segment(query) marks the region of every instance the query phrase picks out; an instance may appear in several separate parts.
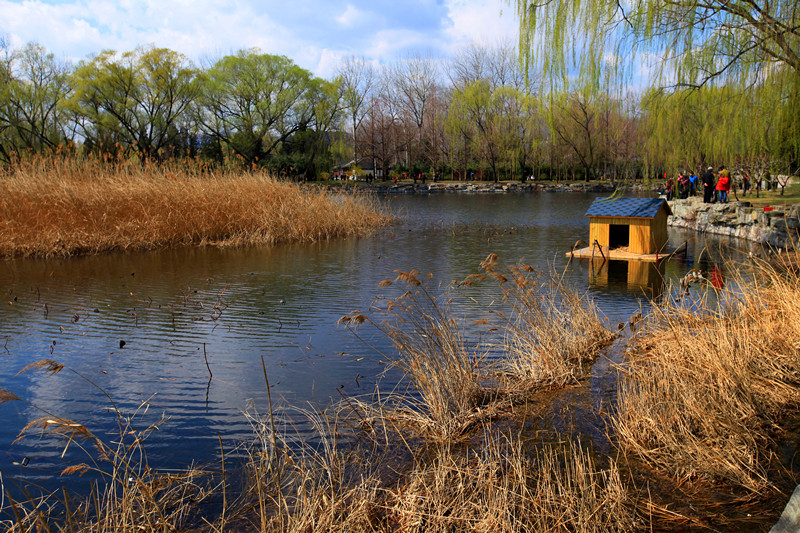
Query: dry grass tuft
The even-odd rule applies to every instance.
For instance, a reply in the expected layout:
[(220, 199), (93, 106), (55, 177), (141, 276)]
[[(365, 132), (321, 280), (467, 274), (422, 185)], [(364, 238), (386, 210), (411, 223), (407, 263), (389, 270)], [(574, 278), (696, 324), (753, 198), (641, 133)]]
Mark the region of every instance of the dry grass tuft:
[(312, 437), (292, 434), (290, 420), (282, 420), (280, 429), (276, 428), (275, 414), (259, 415), (252, 407), (246, 414), (253, 428), (255, 437), (248, 449), (248, 456), (244, 465), (247, 481), (245, 491), (229, 501), (221, 516), (213, 523), (207, 522), (211, 531), (303, 532), (314, 531), (344, 532), (349, 531), (381, 531), (376, 525), (379, 519), (381, 494), (378, 478), (372, 474), (381, 462), (370, 451), (357, 446), (351, 441), (345, 446), (339, 440), (344, 434), (351, 435), (343, 421), (313, 410), (294, 410), (309, 421), (314, 430)]
[[(405, 398), (412, 408), (399, 411), (396, 416), (417, 425), (422, 434), (438, 439), (453, 439), (463, 432), (471, 413), (486, 400), (488, 389), (481, 385), (481, 378), (477, 372), (482, 356), (468, 345), (460, 325), (450, 312), (450, 304), (447, 294), (437, 296), (429, 286), (418, 279), (419, 271), (399, 271), (395, 283), (403, 281), (409, 289), (396, 298), (389, 300), (381, 311), (387, 314), (381, 322), (370, 322), (391, 340), (398, 354), (387, 356), (391, 364), (400, 369), (410, 381), (418, 395), (418, 399)], [(356, 311), (350, 315), (342, 318), (340, 322), (352, 327), (357, 326), (369, 318)]]
[(749, 278), (740, 277), (718, 294), (721, 301), (719, 309), (702, 300), (699, 309), (689, 310), (670, 301), (654, 309), (627, 355), (619, 385), (619, 406), (613, 418), (613, 426), (622, 447), (681, 480), (700, 478), (721, 480), (756, 493), (770, 487), (767, 470), (773, 457), (771, 451), (789, 413), (800, 405), (800, 281), (796, 272), (779, 270), (762, 263)]
[(110, 165), (97, 160), (54, 158), (35, 158), (13, 166), (0, 182), (0, 257), (37, 256), (61, 256), (121, 250), (141, 250), (172, 246), (201, 245), (235, 246), (316, 241), (366, 233), (390, 220), (368, 196), (338, 195), (276, 180), (263, 173), (201, 172), (176, 167), (130, 164)]
[(0, 388), (0, 406), (4, 403), (14, 401), (18, 401), (19, 397), (10, 391), (4, 388)]
[[(413, 386), (414, 393), (394, 403), (390, 416), (394, 422), (417, 427), (422, 435), (445, 441), (467, 435), (478, 423), (502, 415), (509, 404), (498, 400), (526, 395), (538, 390), (576, 384), (585, 377), (588, 365), (617, 336), (605, 328), (593, 303), (563, 285), (558, 277), (536, 274), (531, 267), (523, 265), (511, 267), (506, 275), (498, 271), (498, 255), (490, 254), (481, 264), (484, 273), (470, 275), (454, 286), (467, 290), (486, 280), (494, 281), (481, 293), (494, 303), (483, 305), (471, 294), (434, 287), (420, 280), (418, 271), (398, 271), (393, 284), (405, 284), (405, 292), (372, 308), (383, 320), (373, 320), (357, 310), (339, 321), (354, 328), (367, 321), (390, 339), (397, 350), (396, 354), (383, 354), (393, 365), (402, 370)], [(478, 307), (478, 311), (490, 317), (470, 321), (454, 317), (452, 306), (456, 298)], [(469, 338), (468, 325), (485, 327), (477, 339)], [(489, 352), (496, 358), (491, 365), (486, 361)], [(504, 333), (506, 337), (498, 342), (491, 341)], [(495, 304), (499, 295), (502, 302), (499, 310)]]
[(642, 525), (632, 508), (629, 494), (614, 463), (606, 470), (598, 469), (590, 455), (578, 445), (571, 444), (563, 448), (549, 446), (528, 450), (517, 438), (487, 435), (485, 443), (478, 449), (460, 449), (448, 444), (440, 447), (429, 460), (419, 463), (387, 500), (386, 504), (393, 530), (408, 532), (521, 532), (526, 531), (549, 532), (573, 531), (596, 532), (638, 531)]
[(528, 390), (575, 385), (585, 376), (589, 366), (617, 335), (605, 328), (593, 301), (563, 284), (560, 278), (554, 275), (537, 274), (531, 268), (521, 265), (508, 268), (512, 282), (503, 285), (504, 297), (513, 311), (506, 325), (506, 356), (503, 362), (504, 378), (510, 387)]
[[(573, 441), (563, 445), (527, 445), (519, 437), (502, 435), (485, 425), (483, 434), (470, 445), (456, 445), (451, 442), (407, 449), (416, 459), (405, 464), (400, 473), (390, 475), (377, 440), (358, 438), (360, 429), (348, 433), (346, 418), (310, 411), (303, 412), (315, 428), (317, 443), (291, 447), (286, 434), (276, 439), (270, 417), (252, 417), (257, 436), (249, 464), (271, 464), (250, 478), (249, 496), (236, 502), (229, 511), (230, 530), (253, 530), (265, 532), (350, 531), (365, 532), (492, 532), (561, 531), (616, 532), (639, 531), (644, 526), (614, 461), (605, 468), (599, 468), (591, 454)], [(274, 465), (280, 464), (281, 492), (277, 493)], [(220, 522), (212, 530), (224, 531)], [(276, 458), (274, 442), (280, 442)]]
[(18, 375), (32, 369), (35, 370), (41, 370), (45, 371), (48, 375), (54, 375), (60, 372), (64, 367), (64, 365), (52, 360), (48, 359), (44, 359), (31, 363), (27, 365), (21, 370), (16, 374)]

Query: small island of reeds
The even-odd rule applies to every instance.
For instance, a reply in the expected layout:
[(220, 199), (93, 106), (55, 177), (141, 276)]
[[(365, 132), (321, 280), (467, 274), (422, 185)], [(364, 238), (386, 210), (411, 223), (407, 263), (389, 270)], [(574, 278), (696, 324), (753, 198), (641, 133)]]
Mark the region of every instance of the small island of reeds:
[(389, 222), (389, 218), (367, 195), (339, 194), (303, 187), (299, 184), (275, 179), (265, 172), (213, 170), (176, 164), (108, 163), (96, 158), (33, 157), (6, 168), (0, 183), (0, 257), (51, 257), (196, 245), (241, 246), (317, 241), (363, 234)]

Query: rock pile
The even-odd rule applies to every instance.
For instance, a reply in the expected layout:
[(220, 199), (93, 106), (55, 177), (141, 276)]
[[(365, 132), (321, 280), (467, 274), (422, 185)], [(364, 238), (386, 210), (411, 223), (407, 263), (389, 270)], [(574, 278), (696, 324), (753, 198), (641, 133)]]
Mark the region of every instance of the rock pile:
[(668, 221), (668, 225), (708, 233), (726, 235), (783, 248), (793, 248), (800, 238), (800, 205), (784, 206), (775, 206), (772, 210), (759, 207), (753, 207), (750, 202), (742, 201), (723, 204), (704, 204), (699, 196), (682, 200), (669, 201), (673, 214)]

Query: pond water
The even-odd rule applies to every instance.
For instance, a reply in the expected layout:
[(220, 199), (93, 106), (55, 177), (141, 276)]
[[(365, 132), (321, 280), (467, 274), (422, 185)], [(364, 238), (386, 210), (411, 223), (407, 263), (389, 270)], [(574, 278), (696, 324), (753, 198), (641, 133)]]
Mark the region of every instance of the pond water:
[[(376, 331), (364, 330), (371, 347), (336, 322), (356, 308), (367, 313), (375, 296), (394, 289), (379, 288), (380, 280), (396, 278), (395, 270), (415, 269), (446, 282), (479, 271), (479, 263), (492, 251), (507, 265), (522, 261), (542, 270), (556, 269), (571, 287), (587, 292), (613, 324), (624, 321), (663, 289), (663, 280), (676, 280), (696, 265), (702, 249), (712, 261), (721, 241), (670, 229), (671, 247), (689, 240), (688, 256), (669, 262), (664, 269), (598, 268), (587, 261), (568, 263), (564, 253), (579, 239), (588, 239), (588, 221), (582, 216), (596, 195), (577, 193), (410, 195), (385, 199), (398, 218), (397, 223), (366, 238), (302, 245), (236, 249), (196, 248), (51, 260), (15, 260), (0, 263), (0, 366), (0, 385), (23, 400), (0, 405), (0, 471), (5, 476), (50, 485), (71, 482), (56, 476), (64, 466), (85, 460), (75, 445), (62, 457), (63, 445), (52, 439), (32, 437), (12, 444), (23, 425), (47, 412), (83, 423), (101, 437), (111, 440), (115, 426), (111, 402), (127, 413), (145, 405), (136, 421), (139, 429), (165, 415), (170, 418), (147, 441), (150, 466), (179, 469), (195, 462), (210, 462), (219, 454), (219, 437), (227, 448), (253, 434), (242, 412), (252, 403), (261, 413), (267, 411), (267, 396), (261, 360), (265, 361), (273, 402), (291, 405), (323, 407), (344, 395), (369, 394), (385, 369), (376, 350), (392, 350), (389, 341)], [(27, 364), (49, 358), (67, 366), (55, 376), (32, 369), (17, 375)], [(388, 373), (378, 385), (385, 390), (396, 386), (398, 376)], [(613, 381), (605, 380), (601, 394), (613, 388)], [(602, 382), (607, 364), (594, 373)]]

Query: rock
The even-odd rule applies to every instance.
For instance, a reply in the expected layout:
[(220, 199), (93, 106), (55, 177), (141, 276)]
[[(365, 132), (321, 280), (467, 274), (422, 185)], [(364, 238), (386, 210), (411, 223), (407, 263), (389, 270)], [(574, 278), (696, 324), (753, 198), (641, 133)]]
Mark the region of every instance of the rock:
[(747, 206), (741, 206), (737, 208), (736, 213), (737, 223), (743, 225), (747, 224), (748, 225), (754, 223), (754, 216), (753, 218), (754, 208)]
[(778, 522), (770, 529), (770, 533), (795, 533), (800, 532), (800, 484), (794, 491), (782, 513)]
[(770, 222), (770, 227), (776, 232), (783, 233), (787, 233), (787, 223), (785, 218), (781, 217), (779, 218), (772, 218)]
[(782, 248), (793, 245), (795, 241), (800, 240), (800, 205), (785, 209), (781, 206), (775, 206), (774, 210), (768, 211), (753, 207), (747, 202), (730, 202), (726, 204), (704, 204), (694, 197), (684, 200), (677, 200), (670, 202), (673, 215), (668, 218), (668, 225), (706, 233), (731, 236)]

